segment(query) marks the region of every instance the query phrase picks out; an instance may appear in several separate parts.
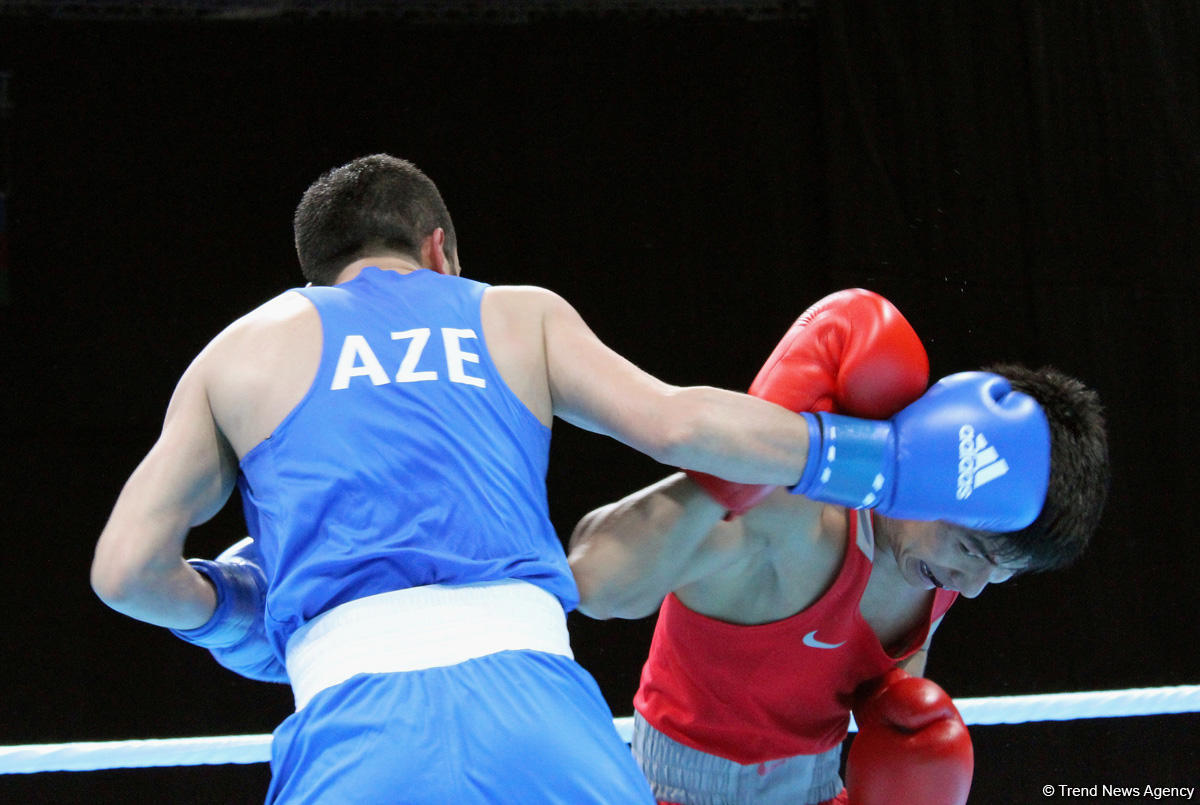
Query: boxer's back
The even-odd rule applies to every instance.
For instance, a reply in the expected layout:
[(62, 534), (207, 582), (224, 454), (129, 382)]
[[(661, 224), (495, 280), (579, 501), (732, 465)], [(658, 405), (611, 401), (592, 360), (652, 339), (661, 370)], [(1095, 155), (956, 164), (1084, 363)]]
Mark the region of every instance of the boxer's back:
[(277, 301), (278, 312), (260, 309), (242, 329), (259, 331), (249, 350), (230, 351), (226, 371), (212, 373), (226, 403), (213, 408), (218, 423), (236, 447), (247, 527), (262, 549), (268, 580), (268, 621), (273, 639), (280, 644), (310, 617), (355, 597), (416, 586), (528, 579), (573, 608), (577, 596), (547, 512), (544, 483), (550, 432), (512, 387), (519, 386), (533, 405), (550, 408), (538, 317), (518, 305), (526, 293), (498, 293), (500, 305), (490, 304), (487, 325), (482, 318), (487, 285), (429, 271), (397, 272), (368, 267), (352, 280), (337, 285), (302, 288), (287, 296), (301, 298), (312, 314), (289, 299)]

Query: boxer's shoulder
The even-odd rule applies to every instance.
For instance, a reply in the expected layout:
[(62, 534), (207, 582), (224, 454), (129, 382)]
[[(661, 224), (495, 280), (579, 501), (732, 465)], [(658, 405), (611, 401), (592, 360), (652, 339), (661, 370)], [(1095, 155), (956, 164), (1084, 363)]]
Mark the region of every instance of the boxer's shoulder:
[(204, 367), (205, 385), (214, 418), (238, 455), (242, 456), (271, 433), (307, 392), (315, 377), (321, 360), (323, 332), (319, 314), (310, 302), (299, 294), (289, 292), (277, 296), (234, 322), (215, 338), (196, 360)]
[(484, 337), (491, 360), (510, 389), (543, 424), (549, 425), (553, 417), (553, 406), (547, 377), (548, 373), (544, 344), (545, 338), (543, 320), (547, 313), (565, 302), (553, 292), (534, 286), (491, 286), (484, 292), (480, 314)]
[(319, 314), (311, 302), (298, 293), (285, 292), (267, 301), (229, 324), (207, 345), (197, 358), (197, 363), (211, 368), (210, 374), (215, 384), (223, 379), (234, 381), (242, 379), (235, 371), (240, 367), (248, 367), (247, 376), (262, 376), (280, 368), (294, 365), (297, 358), (305, 350), (312, 355), (313, 369), (321, 354), (322, 325)]

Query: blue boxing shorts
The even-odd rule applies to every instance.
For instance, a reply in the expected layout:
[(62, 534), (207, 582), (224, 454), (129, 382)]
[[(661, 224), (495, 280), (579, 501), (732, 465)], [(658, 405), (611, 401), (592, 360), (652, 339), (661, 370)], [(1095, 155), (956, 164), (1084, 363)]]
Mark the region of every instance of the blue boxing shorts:
[(454, 666), (385, 674), (362, 674), (316, 695), (302, 710), (289, 717), (275, 730), (271, 764), (273, 777), (267, 799), (268, 803), (505, 803), (561, 803), (571, 805), (654, 802), (648, 784), (613, 725), (611, 713), (591, 676), (570, 658), (530, 651), (508, 651), (473, 659)]
[[(515, 648), (426, 668), (379, 672), (380, 663), (409, 662), (412, 656), (444, 657), (446, 628), (426, 629), (428, 620), (457, 607), (464, 596), (484, 595), (487, 606), (472, 611), (513, 614), (512, 590), (420, 590), (422, 626), (414, 630), (406, 610), (398, 618), (392, 609), (368, 606), (343, 618), (331, 635), (310, 634), (294, 652), (289, 643), (288, 664), (299, 709), (274, 731), (268, 803), (513, 803), (561, 803), (565, 805), (655, 803), (648, 784), (613, 724), (612, 715), (593, 678), (565, 652)], [(363, 649), (366, 659), (340, 660), (365, 642), (353, 632), (366, 622), (381, 650)], [(498, 621), (463, 643), (477, 643), (501, 629)], [(515, 594), (536, 599), (541, 593), (527, 584)], [(398, 622), (411, 640), (406, 643), (390, 630)], [(344, 667), (363, 667), (368, 671), (347, 676)], [(539, 617), (532, 607), (526, 611), (525, 624)], [(504, 596), (505, 609), (497, 610), (496, 592)], [(438, 597), (438, 605), (428, 607), (429, 593)], [(318, 633), (329, 624), (316, 621)]]

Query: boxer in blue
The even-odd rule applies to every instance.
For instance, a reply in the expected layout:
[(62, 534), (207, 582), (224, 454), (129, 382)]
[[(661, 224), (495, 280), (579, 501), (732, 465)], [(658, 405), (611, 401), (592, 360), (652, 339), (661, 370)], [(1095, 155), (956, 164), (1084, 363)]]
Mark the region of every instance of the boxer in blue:
[[(453, 224), (436, 186), (409, 162), (375, 154), (331, 171), (309, 187), (294, 215), (297, 252), (308, 287), (284, 293), (229, 326), (206, 347), (183, 375), (169, 404), (161, 436), (125, 485), (97, 545), (91, 583), (102, 600), (127, 615), (162, 626), (211, 649), (225, 665), (255, 678), (292, 682), (298, 709), (276, 732), (270, 802), (650, 802), (649, 789), (616, 731), (594, 681), (572, 660), (564, 618), (579, 596), (548, 514), (544, 485), (552, 416), (613, 437), (665, 463), (685, 463), (750, 482), (795, 483), (803, 465), (808, 433), (800, 418), (770, 403), (713, 388), (677, 388), (649, 376), (602, 344), (568, 303), (549, 291), (526, 287), (493, 287), (461, 278)], [(185, 562), (181, 555), (188, 530), (217, 512), (238, 485), (253, 542), (243, 543), (216, 562)]]
[[(128, 480), (97, 543), (91, 584), (103, 601), (126, 615), (171, 629), (243, 675), (291, 683), (298, 710), (275, 731), (270, 802), (630, 803), (654, 801), (592, 679), (572, 660), (564, 615), (578, 603), (578, 592), (547, 514), (544, 484), (552, 417), (613, 437), (658, 460), (741, 482), (796, 486), (811, 498), (866, 500), (883, 511), (920, 511), (937, 492), (906, 482), (901, 468), (931, 461), (920, 445), (958, 436), (941, 400), (927, 400), (886, 425), (839, 421), (841, 461), (829, 451), (830, 424), (753, 397), (705, 387), (676, 388), (651, 377), (603, 345), (563, 299), (543, 289), (487, 286), (460, 277), (454, 228), (436, 186), (411, 164), (385, 154), (351, 162), (319, 178), (306, 192), (295, 215), (297, 253), (309, 287), (286, 292), (230, 325), (199, 354), (175, 388), (159, 439)], [(1012, 477), (1044, 477), (1045, 420), (1036, 404), (981, 377), (961, 379), (950, 396), (954, 407), (1030, 445), (1011, 459), (1028, 464)], [(182, 558), (186, 534), (222, 506), (237, 485), (251, 537), (213, 562)], [(987, 521), (998, 514), (995, 500), (979, 495), (948, 505), (963, 522)], [(1010, 492), (1036, 508), (1046, 489), (1037, 482)]]

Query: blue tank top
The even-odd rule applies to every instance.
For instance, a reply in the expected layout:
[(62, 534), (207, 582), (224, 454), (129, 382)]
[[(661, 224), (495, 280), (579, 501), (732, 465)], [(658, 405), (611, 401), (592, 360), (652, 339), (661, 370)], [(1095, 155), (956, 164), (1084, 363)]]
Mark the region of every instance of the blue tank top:
[(338, 286), (296, 289), (316, 306), (323, 328), (323, 355), (311, 388), (270, 437), (254, 447), (240, 462), (239, 484), (248, 530), (261, 547), (269, 583), (266, 606), (268, 631), (281, 658), (289, 636), (307, 621), (338, 604), (371, 595), (415, 586), (518, 579), (536, 584), (557, 597), (568, 612), (578, 604), (578, 592), (548, 514), (545, 486), (550, 432), (502, 381), (483, 340), (480, 307), (485, 284), (420, 269), (409, 274), (366, 267), (356, 279)]

